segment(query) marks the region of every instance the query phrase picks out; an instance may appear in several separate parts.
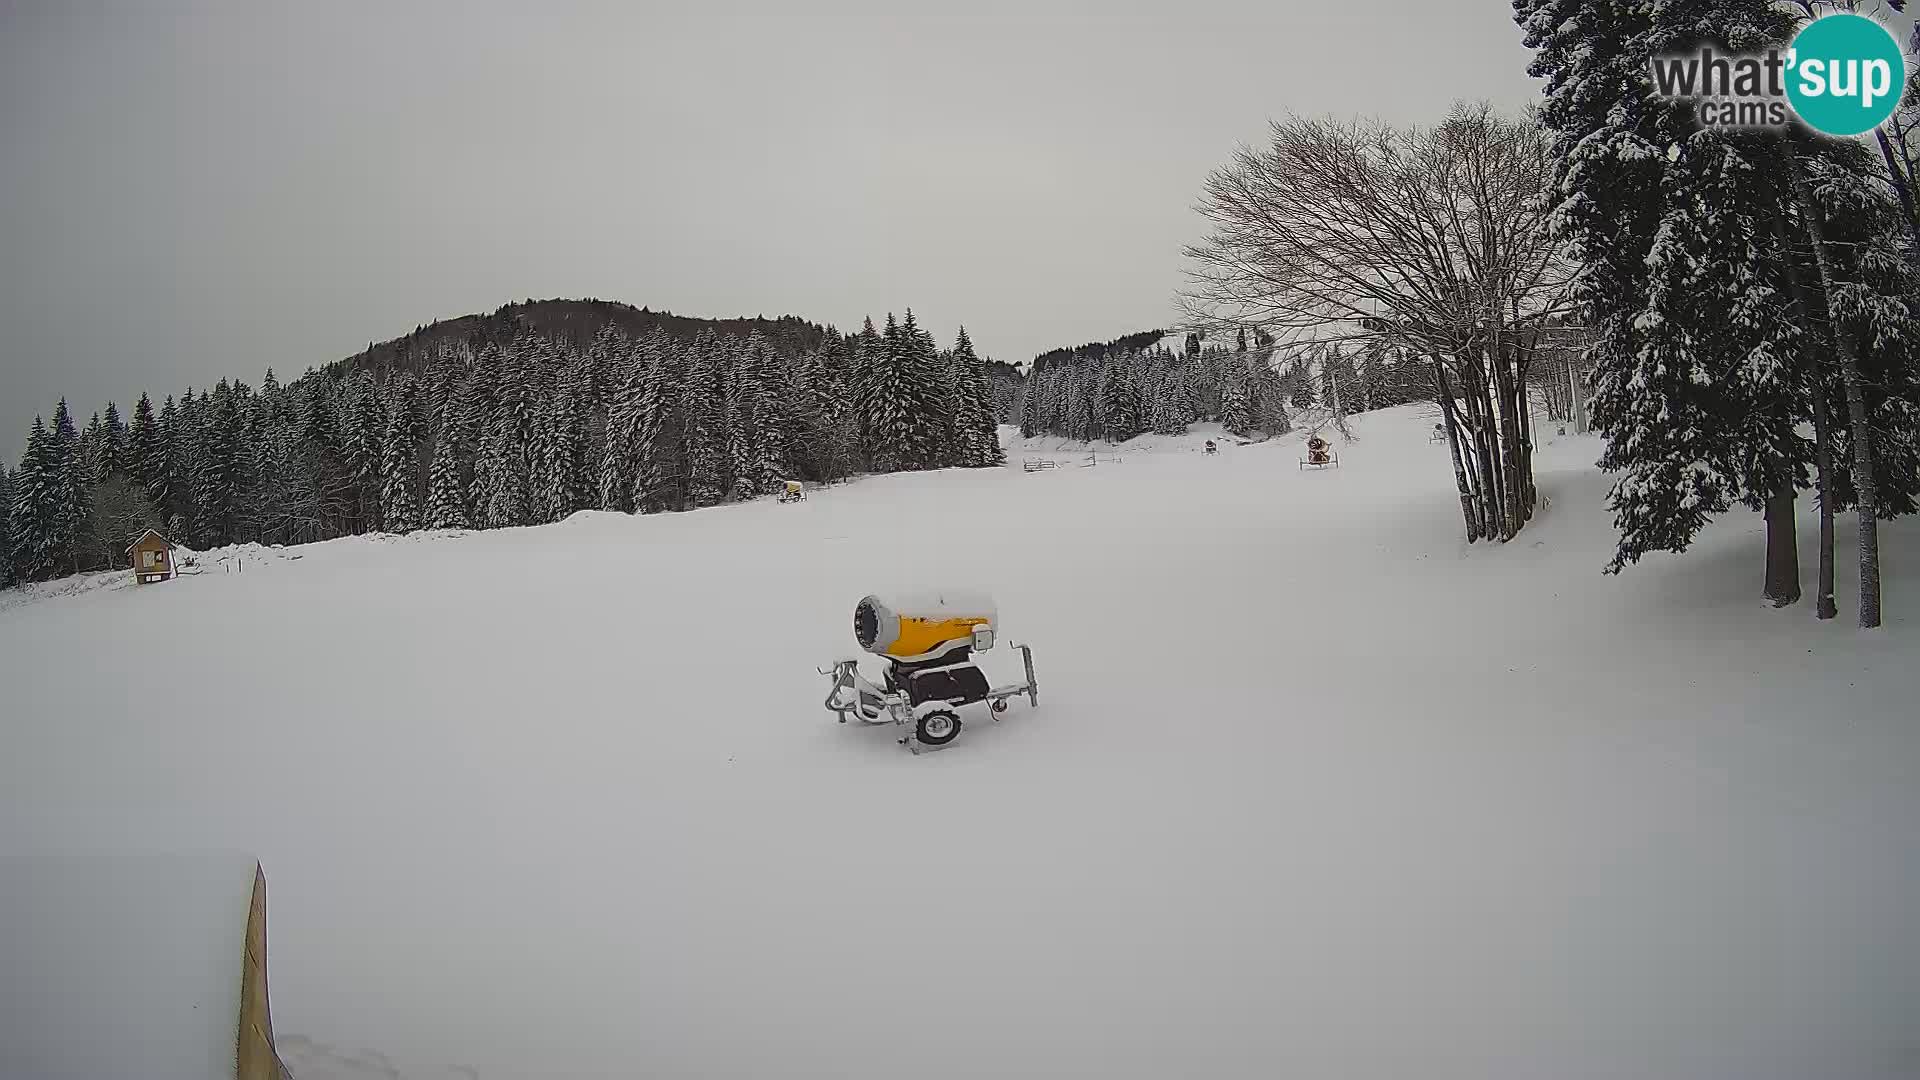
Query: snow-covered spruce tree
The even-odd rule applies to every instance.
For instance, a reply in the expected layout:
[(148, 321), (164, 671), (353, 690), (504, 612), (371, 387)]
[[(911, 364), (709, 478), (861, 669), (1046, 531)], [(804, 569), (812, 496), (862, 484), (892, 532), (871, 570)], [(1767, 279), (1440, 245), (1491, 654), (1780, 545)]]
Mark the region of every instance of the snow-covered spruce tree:
[(808, 410), (809, 437), (815, 449), (815, 478), (828, 483), (851, 475), (860, 468), (860, 421), (850, 385), (853, 364), (851, 358), (857, 339), (848, 339), (825, 347), (813, 356), (812, 373), (808, 383), (810, 406)]
[(1400, 403), (1391, 399), (1387, 389), (1387, 368), (1389, 348), (1385, 343), (1376, 339), (1364, 344), (1356, 364), (1358, 409), (1364, 411), (1386, 408)]
[(385, 532), (400, 534), (410, 533), (423, 525), (419, 480), (419, 449), (425, 434), (424, 410), (415, 380), (405, 372), (390, 376), (387, 407), (388, 421), (382, 445), (381, 509)]
[(785, 392), (788, 385), (786, 370), (776, 349), (760, 332), (755, 331), (748, 339), (744, 361), (743, 400), (750, 408), (754, 433), (745, 472), (755, 494), (772, 493), (790, 470), (789, 444), (794, 428), (792, 403)]
[(562, 403), (557, 397), (543, 396), (536, 398), (528, 452), (532, 523), (543, 524), (558, 521), (564, 516), (562, 489), (564, 431), (566, 427)]
[(54, 440), (41, 417), (36, 417), (30, 431), (19, 469), (14, 473), (7, 521), (12, 565), (21, 581), (38, 581), (58, 574), (64, 540), (61, 536), (62, 481)]
[(874, 471), (885, 472), (911, 468), (915, 449), (912, 413), (916, 396), (908, 366), (912, 363), (912, 351), (905, 342), (899, 324), (889, 312), (884, 332), (874, 342), (863, 336), (861, 343), (862, 405), (867, 453)]
[(862, 468), (877, 469), (875, 439), (870, 425), (876, 409), (876, 396), (886, 342), (876, 330), (870, 316), (863, 319), (863, 328), (850, 344), (849, 392), (859, 433), (859, 450)]
[(557, 469), (563, 517), (594, 506), (598, 486), (597, 463), (589, 450), (604, 423), (596, 418), (595, 393), (595, 369), (586, 357), (573, 357), (568, 360), (560, 386), (562, 437), (558, 452), (560, 463)]
[(238, 498), (236, 528), (241, 539), (261, 543), (283, 542), (273, 533), (284, 520), (284, 511), (277, 504), (284, 485), (285, 458), (281, 453), (285, 442), (277, 438), (276, 428), (282, 428), (283, 391), (269, 366), (265, 371), (259, 393), (246, 393), (239, 403), (241, 418), (241, 440), (239, 450), (239, 471), (243, 481)]
[(190, 493), (185, 480), (183, 464), (187, 454), (185, 447), (186, 435), (181, 409), (172, 395), (164, 399), (156, 424), (157, 435), (149, 482), (146, 491), (148, 498), (165, 521), (164, 531), (179, 542), (185, 542), (188, 535), (186, 525), (190, 512)]
[(771, 358), (774, 383), (774, 433), (771, 446), (783, 471), (782, 478), (821, 479), (816, 467), (819, 457), (814, 439), (814, 426), (810, 408), (814, 398), (812, 382), (815, 372), (815, 361), (821, 349), (830, 349), (834, 330), (828, 326), (827, 339), (818, 349), (793, 356), (784, 355), (776, 349)]
[(1102, 359), (1096, 392), (1097, 425), (1102, 439), (1116, 443), (1131, 439), (1145, 430), (1141, 415), (1141, 389), (1138, 382), (1137, 354), (1129, 351), (1106, 354)]
[(447, 412), (457, 396), (460, 380), (464, 369), (454, 358), (454, 350), (448, 345), (442, 344), (434, 353), (420, 377), (420, 393), (422, 410), (430, 437), (437, 438), (447, 420)]
[(1189, 424), (1211, 420), (1217, 413), (1217, 388), (1212, 380), (1207, 366), (1196, 358), (1179, 353), (1172, 353), (1181, 412)]
[(830, 483), (832, 470), (828, 462), (826, 418), (829, 413), (835, 375), (830, 357), (833, 344), (831, 337), (822, 346), (799, 357), (787, 370), (786, 392), (794, 426), (788, 446), (794, 470), (804, 478)]
[(688, 351), (685, 375), (679, 394), (679, 410), (682, 420), (687, 499), (695, 507), (713, 506), (722, 502), (726, 494), (726, 453), (721, 368), (724, 361), (721, 344), (711, 331), (703, 331), (694, 341)]
[(56, 477), (56, 494), (51, 522), (50, 551), (61, 573), (70, 573), (78, 571), (81, 552), (88, 540), (83, 531), (91, 514), (89, 477), (80, 439), (66, 402), (63, 398), (56, 407), (51, 433), (52, 466)]
[(936, 352), (937, 387), (940, 400), (938, 420), (940, 427), (938, 435), (939, 451), (936, 463), (939, 467), (966, 467), (969, 463), (977, 437), (977, 422), (972, 415), (976, 405), (970, 374), (948, 349)]
[(339, 411), (343, 444), (353, 492), (355, 532), (381, 529), (380, 514), (381, 467), (383, 458), (381, 441), (387, 424), (377, 387), (370, 372), (363, 368), (348, 378), (342, 386), (342, 406)]
[(1056, 364), (1053, 397), (1058, 418), (1055, 425), (1060, 435), (1072, 439), (1089, 438), (1091, 410), (1087, 396), (1083, 391), (1084, 381), (1084, 364), (1070, 360)]
[(431, 529), (464, 529), (470, 527), (471, 522), (467, 505), (467, 485), (462, 475), (461, 452), (457, 442), (444, 436), (436, 441), (431, 464), (425, 513), (425, 527)]
[(936, 468), (941, 459), (944, 419), (941, 414), (940, 382), (935, 342), (919, 328), (912, 311), (908, 309), (899, 325), (896, 343), (897, 361), (897, 383), (903, 403), (903, 467), (913, 469)]
[(170, 513), (170, 521), (174, 522), (173, 535), (186, 538), (187, 543), (197, 545), (200, 528), (196, 518), (199, 511), (200, 499), (196, 487), (202, 474), (202, 460), (206, 447), (206, 418), (211, 410), (210, 397), (205, 390), (196, 391), (189, 386), (180, 395), (171, 445), (174, 452), (174, 470), (179, 482), (179, 506)]
[(723, 366), (724, 413), (727, 429), (727, 458), (731, 492), (734, 498), (747, 499), (772, 491), (784, 473), (782, 439), (786, 425), (780, 393), (784, 380), (777, 354), (769, 342), (756, 331), (746, 339), (724, 338), (728, 356)]
[(640, 466), (636, 435), (643, 375), (636, 362), (634, 342), (624, 339), (616, 343), (596, 340), (596, 349), (606, 351), (610, 357), (604, 361), (606, 384), (609, 388), (599, 471), (599, 508), (611, 512), (634, 512), (634, 482)]
[(194, 509), (191, 542), (202, 548), (216, 547), (239, 541), (238, 528), (247, 480), (243, 468), (244, 440), (242, 394), (223, 378), (201, 404), (196, 451), (191, 455), (191, 485)]
[(159, 428), (149, 396), (143, 392), (137, 401), (128, 434), (127, 461), (128, 472), (150, 493), (158, 485), (158, 475), (163, 456), (160, 444)]
[(1031, 387), (1026, 408), (1028, 416), (1024, 423), (1023, 434), (1066, 434), (1070, 365), (1066, 360), (1055, 359), (1037, 367), (1034, 375), (1030, 376)]
[(1767, 3), (1734, 0), (1656, 7), (1627, 3), (1570, 4), (1565, 0), (1519, 0), (1515, 13), (1537, 55), (1531, 71), (1549, 80), (1542, 119), (1554, 136), (1556, 230), (1581, 267), (1572, 284), (1582, 320), (1592, 328), (1593, 421), (1609, 442), (1601, 465), (1622, 474), (1609, 497), (1621, 538), (1610, 572), (1654, 550), (1683, 551), (1705, 522), (1737, 501), (1765, 511), (1770, 539), (1763, 593), (1779, 605), (1800, 596), (1792, 507), (1812, 449), (1795, 429), (1807, 409), (1792, 359), (1801, 346), (1772, 236), (1786, 200), (1783, 144), (1765, 133), (1698, 129), (1683, 109), (1645, 92), (1650, 58), (1712, 38), (1738, 52), (1784, 42), (1790, 24)]
[(1181, 377), (1178, 371), (1166, 365), (1162, 357), (1155, 369), (1151, 386), (1150, 425), (1153, 432), (1160, 435), (1175, 435), (1184, 433), (1188, 427), (1184, 412), (1184, 396)]
[(1028, 375), (1021, 407), (1019, 430), (1021, 437), (1030, 439), (1047, 429), (1050, 418), (1047, 395), (1052, 383), (1051, 366), (1036, 363)]
[(535, 405), (534, 371), (541, 349), (529, 335), (522, 335), (500, 356), (497, 368), (499, 379), (490, 421), (475, 461), (473, 502), (480, 525), (489, 528), (509, 527), (531, 523), (533, 510), (529, 455)]
[(1269, 436), (1282, 435), (1292, 430), (1292, 424), (1286, 405), (1286, 396), (1278, 373), (1273, 366), (1270, 348), (1262, 348), (1254, 373), (1255, 377), (1250, 387), (1257, 426)]
[(299, 425), (297, 449), (298, 471), (307, 480), (299, 501), (306, 504), (308, 512), (297, 514), (289, 542), (300, 542), (347, 534), (354, 528), (354, 492), (339, 421), (338, 379), (322, 377), (304, 380), (296, 420)]
[(531, 519), (530, 483), (527, 473), (526, 449), (511, 421), (503, 416), (495, 419), (483, 439), (475, 460), (473, 495), (478, 523), (484, 528), (503, 528), (527, 524)]
[(1252, 361), (1253, 353), (1209, 353), (1219, 358), (1218, 377), (1220, 388), (1220, 409), (1218, 420), (1228, 432), (1245, 437), (1251, 437), (1259, 433), (1256, 375)]
[(0, 462), (0, 590), (12, 586), (19, 581), (14, 568), (12, 548), (12, 516), (14, 481), (12, 469), (4, 462)]
[(1290, 385), (1289, 397), (1292, 407), (1296, 410), (1308, 410), (1319, 406), (1319, 399), (1316, 392), (1315, 383), (1307, 360), (1303, 359), (1294, 362), (1287, 377)]
[(958, 463), (971, 467), (989, 467), (1001, 464), (1005, 459), (999, 443), (997, 412), (993, 395), (993, 388), (984, 363), (978, 356), (963, 325), (959, 330), (950, 359), (955, 375), (958, 400), (957, 404), (956, 437), (958, 444)]
[(631, 421), (631, 441), (635, 463), (629, 501), (637, 514), (684, 509), (688, 498), (685, 448), (684, 397), (686, 350), (657, 330), (638, 346), (641, 375)]
[(1754, 248), (1753, 198), (1740, 190), (1760, 178), (1760, 172), (1738, 145), (1724, 135), (1704, 132), (1685, 143), (1662, 181), (1664, 217), (1647, 252), (1647, 273), (1634, 317), (1640, 339), (1632, 356), (1596, 366), (1592, 409), (1597, 428), (1609, 440), (1601, 465), (1622, 474), (1609, 495), (1621, 541), (1610, 571), (1655, 550), (1684, 551), (1703, 524), (1738, 500), (1762, 505), (1769, 519), (1770, 556), (1763, 594), (1780, 605), (1800, 597), (1791, 505), (1811, 450), (1793, 429), (1799, 410), (1790, 363), (1798, 334), (1770, 265), (1778, 259), (1727, 264), (1728, 249)]
[(109, 471), (104, 456), (107, 451), (105, 429), (100, 413), (93, 413), (88, 424), (79, 436), (80, 456), (85, 484), (93, 485)]
[(536, 520), (542, 522), (560, 521), (589, 503), (585, 462), (584, 429), (579, 402), (584, 390), (577, 373), (571, 377), (563, 377), (560, 391), (542, 404), (536, 413), (534, 436), (531, 458)]
[(1070, 430), (1073, 438), (1080, 441), (1093, 441), (1102, 437), (1099, 408), (1100, 366), (1098, 361), (1083, 360), (1073, 366), (1070, 387)]
[(110, 400), (101, 414), (102, 420), (91, 458), (92, 475), (96, 481), (110, 475), (125, 472), (125, 427), (119, 416), (116, 404)]
[(720, 485), (726, 499), (746, 499), (752, 496), (752, 483), (746, 477), (753, 451), (751, 445), (756, 436), (750, 416), (744, 411), (750, 408), (741, 393), (744, 382), (742, 342), (730, 335), (718, 338), (722, 357), (716, 366), (719, 379), (718, 397), (723, 446)]
[(936, 404), (932, 412), (933, 431), (931, 440), (936, 449), (935, 455), (928, 467), (933, 468), (957, 467), (963, 464), (965, 457), (965, 419), (962, 413), (968, 408), (963, 384), (963, 376), (949, 352), (935, 348), (933, 355), (933, 391)]
[(450, 423), (455, 424), (456, 442), (476, 456), (481, 441), (490, 429), (501, 385), (505, 356), (498, 345), (490, 343), (483, 347), (449, 405)]

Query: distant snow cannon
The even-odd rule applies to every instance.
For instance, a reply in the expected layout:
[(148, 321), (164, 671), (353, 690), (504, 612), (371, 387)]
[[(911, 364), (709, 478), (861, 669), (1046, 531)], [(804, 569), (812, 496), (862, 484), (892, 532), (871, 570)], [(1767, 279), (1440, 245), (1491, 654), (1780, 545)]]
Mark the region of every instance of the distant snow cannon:
[(1037, 689), (1030, 646), (1012, 645), (1023, 657), (1025, 681), (992, 687), (971, 654), (992, 649), (997, 635), (997, 609), (991, 597), (979, 592), (949, 590), (930, 593), (864, 597), (854, 608), (853, 636), (862, 649), (889, 661), (880, 686), (861, 676), (856, 659), (845, 659), (820, 672), (834, 680), (824, 705), (844, 722), (853, 717), (868, 723), (893, 723), (911, 732), (899, 740), (915, 753), (949, 744), (960, 732), (959, 706), (986, 702), (995, 720), (1008, 708), (1007, 699), (1023, 694), (1037, 707)]

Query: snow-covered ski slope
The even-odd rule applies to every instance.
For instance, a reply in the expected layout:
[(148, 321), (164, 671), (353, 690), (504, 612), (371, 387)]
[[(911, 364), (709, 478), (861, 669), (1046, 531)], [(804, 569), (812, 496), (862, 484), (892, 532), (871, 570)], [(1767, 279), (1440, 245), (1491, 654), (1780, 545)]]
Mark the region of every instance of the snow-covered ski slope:
[[(1694, 551), (1602, 577), (1612, 540), (1594, 439), (1560, 438), (1540, 450), (1541, 485), (1552, 503), (1513, 545), (1465, 547), (1444, 447), (1426, 442), (1431, 419), (1410, 408), (1363, 417), (1337, 471), (1299, 472), (1299, 435), (1202, 457), (1194, 435), (1078, 467), (1060, 447), (1012, 445), (1008, 469), (876, 477), (809, 497), (643, 519), (590, 513), (553, 527), (463, 535), (343, 540), (160, 586), (82, 591), (0, 610), (0, 851), (220, 848), (257, 852), (273, 885), (269, 927), (273, 1020), (295, 1077), (733, 1077), (1292, 1077), (1349, 1080), (1853, 1080), (1920, 1072), (1920, 588), (1920, 528), (1901, 520), (1886, 530), (1890, 625), (1873, 635), (1811, 617), (1813, 518), (1803, 536), (1809, 602), (1782, 612), (1761, 606), (1758, 517), (1739, 512), (1712, 526)], [(950, 750), (912, 757), (883, 729), (834, 724), (816, 667), (852, 654), (852, 605), (870, 591), (943, 585), (990, 587), (1008, 639), (1033, 644), (1042, 695), (995, 725), (976, 712)], [(1002, 647), (984, 657), (996, 681), (1013, 676), (1018, 655)], [(1842, 523), (1842, 600), (1850, 600), (1852, 530)], [(1050, 452), (1062, 468), (1025, 474), (1020, 459)]]

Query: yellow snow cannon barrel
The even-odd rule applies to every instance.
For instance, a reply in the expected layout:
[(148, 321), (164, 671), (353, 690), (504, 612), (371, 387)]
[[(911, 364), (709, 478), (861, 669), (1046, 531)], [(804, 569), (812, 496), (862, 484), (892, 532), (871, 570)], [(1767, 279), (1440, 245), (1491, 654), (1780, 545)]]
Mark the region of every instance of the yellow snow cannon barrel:
[(856, 638), (863, 649), (891, 660), (910, 662), (931, 659), (960, 648), (991, 648), (996, 621), (996, 608), (991, 597), (978, 592), (942, 591), (923, 594), (882, 596), (870, 595), (858, 602), (853, 620)]

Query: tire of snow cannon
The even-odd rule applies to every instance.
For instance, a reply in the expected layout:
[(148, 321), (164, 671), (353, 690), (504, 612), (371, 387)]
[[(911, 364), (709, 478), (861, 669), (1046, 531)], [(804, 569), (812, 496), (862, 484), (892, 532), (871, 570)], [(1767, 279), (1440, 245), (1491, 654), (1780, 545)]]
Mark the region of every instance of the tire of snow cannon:
[[(931, 746), (945, 745), (958, 736), (962, 725), (958, 714), (951, 710), (930, 710), (917, 718), (915, 738), (923, 744)], [(937, 721), (944, 721), (944, 732), (938, 735), (930, 733), (929, 727)]]

